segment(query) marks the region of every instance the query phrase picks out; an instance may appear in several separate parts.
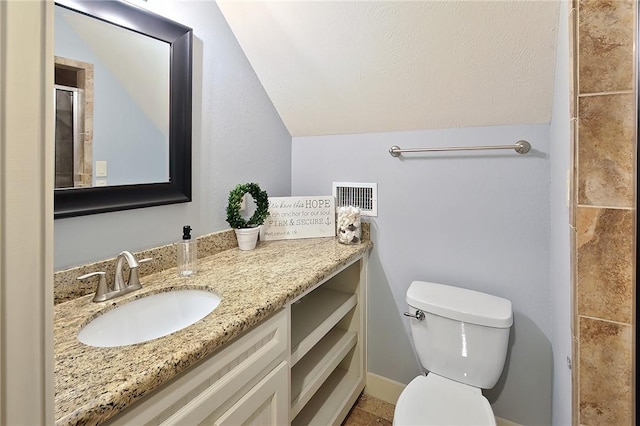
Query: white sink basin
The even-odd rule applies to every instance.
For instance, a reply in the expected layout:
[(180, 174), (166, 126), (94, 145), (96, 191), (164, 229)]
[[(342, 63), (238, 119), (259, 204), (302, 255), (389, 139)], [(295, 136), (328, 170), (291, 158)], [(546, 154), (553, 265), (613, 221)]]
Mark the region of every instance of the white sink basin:
[(219, 304), (221, 300), (219, 296), (209, 291), (185, 289), (159, 293), (138, 299), (120, 306), (97, 317), (90, 322), (79, 331), (78, 338), (84, 344), (97, 347), (111, 347), (122, 346), (145, 342), (154, 339), (173, 333), (193, 324), (213, 311)]

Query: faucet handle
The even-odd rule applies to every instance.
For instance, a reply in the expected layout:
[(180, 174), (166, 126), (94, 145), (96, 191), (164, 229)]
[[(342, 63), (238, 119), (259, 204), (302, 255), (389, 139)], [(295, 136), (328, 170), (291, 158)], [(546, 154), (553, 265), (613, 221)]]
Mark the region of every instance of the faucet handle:
[(93, 272), (82, 275), (76, 278), (79, 280), (85, 280), (94, 276), (100, 276), (99, 280), (95, 294), (92, 302), (101, 302), (107, 300), (106, 296), (109, 291), (106, 281), (106, 272), (102, 271), (98, 272)]
[(140, 264), (147, 263), (152, 261), (154, 259), (151, 257), (147, 258), (145, 258), (137, 261), (139, 265)]

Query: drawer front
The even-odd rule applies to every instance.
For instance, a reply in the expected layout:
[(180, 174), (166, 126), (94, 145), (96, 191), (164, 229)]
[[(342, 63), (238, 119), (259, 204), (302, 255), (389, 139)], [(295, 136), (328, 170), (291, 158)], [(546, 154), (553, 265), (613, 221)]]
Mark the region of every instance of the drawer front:
[(213, 416), (205, 421), (203, 425), (223, 426), (234, 425), (241, 426), (284, 425), (288, 424), (288, 368), (287, 363), (283, 361), (235, 404), (220, 416)]
[(250, 333), (242, 338), (218, 356), (215, 356), (216, 362), (220, 366), (215, 375), (210, 381), (210, 386), (205, 389), (178, 411), (161, 424), (166, 425), (192, 425), (199, 424), (221, 407), (232, 404), (243, 396), (249, 388), (265, 376), (273, 366), (275, 362), (283, 359), (287, 344), (286, 321), (286, 315), (261, 326), (257, 333)]
[(221, 407), (231, 405), (237, 400), (285, 357), (288, 331), (285, 311), (280, 311), (236, 340), (224, 347), (201, 364), (193, 368), (152, 395), (131, 407), (108, 423), (126, 425), (132, 424), (145, 425), (156, 425), (197, 424)]

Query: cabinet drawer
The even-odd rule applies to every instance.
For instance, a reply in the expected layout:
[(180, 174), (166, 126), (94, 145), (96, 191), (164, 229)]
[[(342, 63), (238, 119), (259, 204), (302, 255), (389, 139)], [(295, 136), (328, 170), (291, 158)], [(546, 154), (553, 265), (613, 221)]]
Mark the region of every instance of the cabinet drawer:
[(205, 421), (202, 425), (223, 426), (232, 425), (243, 426), (266, 425), (288, 425), (288, 365), (283, 361), (271, 372), (228, 410), (220, 416), (213, 416)]
[(236, 340), (221, 349), (201, 364), (193, 368), (114, 419), (112, 424), (169, 425), (198, 424), (216, 410), (230, 406), (259, 381), (280, 362), (285, 358), (288, 331), (287, 326), (287, 318), (284, 311), (280, 311)]

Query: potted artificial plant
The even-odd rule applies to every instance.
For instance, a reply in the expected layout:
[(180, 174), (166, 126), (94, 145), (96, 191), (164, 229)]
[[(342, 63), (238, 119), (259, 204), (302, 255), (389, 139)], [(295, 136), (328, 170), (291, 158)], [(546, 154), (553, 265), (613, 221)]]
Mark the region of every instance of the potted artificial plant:
[[(260, 188), (259, 184), (253, 183), (248, 183), (244, 184), (238, 184), (229, 194), (227, 210), (227, 222), (235, 231), (240, 250), (252, 250), (256, 245), (260, 228), (266, 218), (269, 214), (268, 194)], [(256, 208), (252, 216), (247, 220), (239, 213), (243, 198), (247, 193), (251, 195), (254, 201)]]

